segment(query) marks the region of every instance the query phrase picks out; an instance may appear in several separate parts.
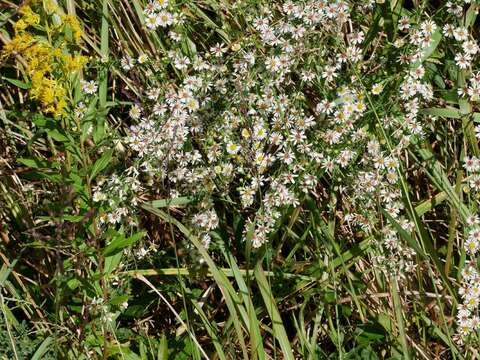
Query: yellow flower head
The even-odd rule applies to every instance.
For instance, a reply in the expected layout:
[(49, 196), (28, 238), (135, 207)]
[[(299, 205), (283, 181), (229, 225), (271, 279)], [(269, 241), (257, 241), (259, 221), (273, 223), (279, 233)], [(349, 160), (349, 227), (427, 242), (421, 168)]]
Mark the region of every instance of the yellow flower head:
[(72, 73), (81, 70), (88, 60), (86, 56), (77, 55), (63, 54), (62, 56), (62, 60), (64, 65), (64, 69), (65, 73)]
[(78, 20), (75, 16), (71, 15), (62, 15), (61, 19), (65, 26), (68, 26), (72, 32), (73, 40), (76, 44), (79, 42), (83, 33), (81, 26)]
[[(45, 37), (35, 37), (28, 29), (32, 26), (37, 26), (37, 30), (42, 30), (39, 13), (34, 12), (30, 6), (26, 5), (19, 10), (20, 18), (14, 25), (15, 35), (0, 51), (0, 62), (13, 55), (19, 55), (23, 58), (26, 72), (31, 82), (29, 93), (30, 97), (38, 102), (43, 112), (59, 116), (64, 115), (67, 104), (67, 90), (71, 74), (80, 71), (87, 62), (87, 57), (69, 53), (68, 45), (73, 43), (77, 45), (82, 35), (81, 23), (75, 16), (65, 15), (61, 17), (62, 24), (56, 27), (57, 32), (49, 33), (47, 29), (56, 28), (48, 25), (49, 14), (56, 13), (57, 6), (53, 0), (31, 0), (30, 5), (38, 5), (35, 9), (39, 9), (45, 16), (46, 25), (45, 30), (49, 36)], [(59, 39), (58, 36), (70, 36), (70, 38)], [(39, 4), (43, 3), (43, 7)]]
[(22, 18), (15, 23), (14, 28), (16, 33), (22, 32), (23, 31), (30, 26), (39, 24), (40, 20), (40, 16), (34, 12), (33, 11), (30, 6), (27, 5), (20, 8), (19, 12), (22, 16)]

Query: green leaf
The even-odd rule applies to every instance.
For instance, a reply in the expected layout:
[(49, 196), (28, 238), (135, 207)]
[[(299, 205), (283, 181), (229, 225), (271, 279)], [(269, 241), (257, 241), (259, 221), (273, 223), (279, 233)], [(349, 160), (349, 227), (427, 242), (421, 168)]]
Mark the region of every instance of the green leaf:
[(105, 260), (104, 269), (104, 274), (107, 275), (111, 274), (117, 267), (120, 263), (124, 254), (120, 251), (119, 251), (110, 256), (106, 256)]
[(113, 153), (113, 149), (109, 149), (111, 150), (106, 151), (95, 163), (92, 168), (92, 170), (90, 175), (90, 179), (92, 180), (103, 170), (110, 164), (112, 157)]
[[(101, 46), (100, 44), (101, 55), (103, 59), (108, 59), (109, 53), (109, 25), (108, 18), (109, 14), (108, 9), (108, 0), (103, 0), (102, 7), (101, 37)], [(105, 65), (99, 72), (99, 100), (100, 106), (103, 110), (106, 106), (107, 99), (108, 81), (108, 73), (107, 68)], [(105, 121), (102, 118), (101, 121)]]
[(227, 251), (223, 243), (221, 247), (224, 255), (234, 276), (236, 281), (248, 313), (250, 326), (250, 336), (252, 351), (252, 358), (258, 358), (260, 360), (265, 360), (265, 351), (263, 345), (263, 341), (259, 325), (259, 322), (256, 316), (255, 307), (249, 294), (251, 293), (237, 264), (233, 255), (231, 252)]
[(27, 172), (22, 174), (22, 178), (34, 180), (41, 180), (46, 179), (58, 183), (63, 181), (63, 176), (60, 174), (56, 172), (50, 172), (48, 173), (44, 172), (30, 171), (32, 172)]
[(146, 235), (146, 231), (141, 231), (127, 238), (122, 234), (117, 235), (108, 246), (104, 249), (104, 255), (108, 257), (115, 254), (132, 245)]
[(142, 360), (142, 358), (130, 349), (130, 343), (126, 343), (122, 344), (118, 343), (112, 344), (108, 347), (107, 348), (107, 354), (109, 355), (109, 359), (110, 358), (129, 360)]
[(479, 4), (474, 3), (470, 5), (470, 6), (466, 13), (465, 18), (465, 27), (468, 28), (474, 24), (479, 11)]
[(2, 79), (22, 89), (27, 90), (31, 88), (31, 83), (26, 83), (16, 79), (6, 78), (8, 77), (2, 77)]
[(168, 360), (168, 342), (165, 334), (163, 333), (161, 336), (159, 345), (158, 346), (157, 360)]
[(440, 192), (430, 199), (424, 201), (419, 204), (415, 207), (415, 210), (418, 216), (420, 217), (432, 209), (436, 206), (442, 203), (447, 199), (447, 194), (442, 191)]
[(176, 206), (185, 205), (190, 203), (194, 200), (193, 199), (192, 197), (177, 197), (179, 198), (161, 199), (152, 201), (147, 203), (149, 205), (156, 208), (160, 208), (170, 206)]
[(423, 51), (422, 56), (420, 60), (412, 64), (411, 66), (413, 69), (418, 68), (421, 64), (423, 62), (429, 58), (431, 56), (438, 46), (442, 38), (441, 30), (437, 29), (433, 34), (432, 36), (432, 40), (430, 46)]
[(188, 37), (186, 35), (182, 42), (182, 50), (183, 50), (186, 55), (187, 53), (190, 57), (194, 57), (197, 53), (196, 44)]
[(441, 117), (446, 118), (461, 119), (462, 115), (459, 109), (453, 108), (428, 108), (420, 110), (422, 113)]
[(54, 339), (50, 336), (43, 341), (31, 358), (31, 360), (39, 360), (43, 359)]
[(461, 200), (458, 196), (450, 182), (448, 177), (439, 161), (435, 159), (435, 157), (431, 150), (424, 148), (418, 150), (419, 154), (424, 159), (422, 160), (427, 161), (427, 174), (434, 184), (438, 190), (445, 193), (448, 201), (456, 208), (461, 216), (462, 221), (466, 221), (467, 218), (471, 215), (470, 211), (467, 207)]
[[(230, 36), (219, 26), (204, 12), (194, 3), (196, 2), (189, 2), (188, 5), (189, 9), (196, 15), (202, 19), (203, 19), (204, 23), (214, 29), (223, 39), (227, 44), (230, 44)], [(188, 12), (187, 15), (191, 15)]]
[(128, 301), (129, 297), (130, 296), (126, 294), (124, 295), (117, 296), (109, 300), (109, 303), (112, 305), (119, 305), (127, 301)]
[(21, 158), (17, 159), (18, 162), (31, 168), (48, 168), (50, 163), (47, 161), (34, 158)]
[(67, 283), (66, 283), (69, 289), (73, 290), (77, 288), (81, 285), (81, 283), (78, 279), (74, 278), (69, 280), (68, 279)]
[(7, 279), (11, 273), (16, 264), (18, 260), (16, 259), (15, 258), (9, 266), (8, 266), (5, 264), (3, 264), (1, 269), (0, 270), (0, 286), (2, 289)]
[(195, 236), (180, 222), (165, 212), (156, 208), (150, 206), (146, 204), (142, 204), (142, 208), (156, 215), (162, 219), (176, 226), (194, 245), (205, 260), (216, 282), (221, 289), (224, 296), (226, 304), (232, 317), (233, 325), (242, 349), (243, 357), (246, 360), (248, 359), (248, 354), (238, 313), (239, 311), (246, 328), (250, 328), (248, 315), (237, 293), (224, 273), (220, 272), (215, 263), (215, 262), (201, 243), (199, 239)]
[(403, 356), (405, 360), (410, 360), (410, 349), (408, 345), (407, 337), (403, 317), (404, 317), (402, 305), (400, 298), (398, 286), (397, 279), (392, 276), (391, 279), (391, 283), (393, 284), (392, 289), (393, 300), (395, 313), (395, 316), (397, 323), (399, 335), (399, 340), (402, 347)]
[(370, 323), (362, 324), (358, 326), (356, 331), (358, 334), (356, 340), (359, 344), (363, 344), (368, 345), (374, 343), (372, 342), (377, 342), (385, 338), (385, 332), (383, 328), (380, 324)]
[(69, 139), (66, 135), (55, 129), (51, 130), (48, 130), (47, 132), (50, 137), (55, 140), (64, 143), (69, 141)]

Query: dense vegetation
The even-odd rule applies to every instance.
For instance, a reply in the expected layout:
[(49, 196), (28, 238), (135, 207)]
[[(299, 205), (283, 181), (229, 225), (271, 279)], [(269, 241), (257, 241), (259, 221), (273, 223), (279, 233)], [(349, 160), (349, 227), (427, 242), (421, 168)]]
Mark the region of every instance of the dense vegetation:
[(479, 359), (480, 245), (480, 133), (479, 8), (476, 0), (429, 1), (425, 0), (316, 0), (294, 1), (231, 0), (0, 0), (0, 359)]

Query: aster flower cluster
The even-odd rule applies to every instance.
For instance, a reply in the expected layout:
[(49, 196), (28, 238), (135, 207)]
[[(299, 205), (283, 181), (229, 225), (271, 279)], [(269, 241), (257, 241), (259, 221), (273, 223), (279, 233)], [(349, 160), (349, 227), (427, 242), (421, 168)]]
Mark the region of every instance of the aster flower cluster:
[(462, 26), (456, 27), (451, 24), (446, 24), (443, 28), (443, 33), (445, 37), (454, 39), (457, 42), (458, 52), (455, 56), (455, 61), (457, 65), (460, 69), (466, 69), (470, 67), (474, 56), (479, 52), (479, 47), (476, 41), (470, 37), (468, 30)]
[[(437, 120), (421, 111), (435, 102), (431, 63), (425, 62), (437, 48), (448, 42), (457, 52), (453, 66), (460, 72), (470, 69), (478, 52), (477, 44), (461, 23), (440, 28), (435, 21), (404, 13), (398, 20), (398, 35), (390, 43), (383, 32), (373, 48), (362, 20), (372, 16), (373, 1), (359, 5), (345, 1), (312, 0), (304, 2), (287, 1), (270, 7), (244, 8), (246, 23), (243, 36), (235, 40), (220, 39), (209, 46), (185, 46), (182, 35), (169, 28), (182, 18), (168, 1), (152, 1), (144, 11), (146, 27), (152, 30), (164, 28), (170, 40), (168, 48), (162, 50), (161, 59), (143, 53), (135, 58), (125, 54), (121, 67), (130, 75), (140, 66), (151, 76), (143, 88), (138, 89), (142, 96), (128, 111), (133, 124), (123, 142), (134, 157), (130, 175), (120, 181), (115, 177), (98, 184), (94, 199), (99, 202), (110, 202), (112, 211), (104, 220), (114, 225), (133, 211), (139, 193), (155, 194), (167, 198), (187, 197), (194, 199), (184, 210), (184, 222), (189, 223), (207, 249), (215, 243), (210, 234), (220, 222), (216, 209), (234, 204), (246, 221), (243, 238), (256, 249), (268, 243), (284, 210), (301, 205), (307, 197), (342, 209), (336, 213), (345, 235), (360, 231), (363, 237), (375, 239), (378, 251), (372, 260), (379, 268), (405, 282), (423, 264), (415, 256), (415, 252), (398, 232), (398, 225), (409, 234), (414, 234), (415, 228), (405, 209), (402, 194), (412, 174), (404, 170), (409, 148), (429, 136), (430, 126)], [(475, 295), (478, 278), (473, 261), (466, 269), (461, 294), (464, 304), (459, 311), (459, 333), (466, 335), (477, 326)], [(480, 76), (473, 72), (457, 95), (473, 102), (478, 100)], [(464, 244), (466, 253), (474, 259), (479, 249), (478, 224), (469, 224)], [(466, 156), (465, 163), (471, 190), (480, 190), (479, 159)], [(395, 54), (395, 59), (385, 59), (381, 46), (389, 46)], [(386, 77), (385, 63), (392, 60), (398, 68)], [(456, 16), (461, 3), (449, 3), (447, 11)], [(334, 183), (335, 194), (327, 194), (322, 183)]]
[[(299, 205), (302, 196), (321, 197), (318, 186), (320, 178), (339, 177), (346, 184), (361, 184), (365, 186), (340, 186), (352, 211), (346, 216), (349, 226), (359, 226), (368, 233), (373, 232), (378, 223), (374, 221), (378, 210), (373, 194), (380, 193), (383, 207), (394, 217), (400, 216), (403, 207), (398, 186), (398, 163), (402, 151), (409, 143), (410, 137), (422, 135), (422, 128), (416, 120), (421, 101), (429, 101), (432, 96), (431, 86), (421, 80), (425, 73), (421, 64), (410, 70), (401, 89), (405, 120), (390, 118), (378, 119), (382, 127), (391, 130), (397, 142), (390, 148), (380, 144), (377, 133), (368, 131), (370, 119), (363, 118), (367, 109), (367, 97), (381, 95), (385, 83), (373, 83), (370, 90), (357, 79), (360, 65), (364, 65), (362, 50), (365, 34), (360, 30), (347, 32), (341, 51), (324, 47), (316, 51), (324, 57), (319, 68), (314, 62), (310, 50), (317, 44), (327, 43), (350, 17), (350, 6), (345, 2), (312, 1), (304, 4), (286, 2), (276, 11), (263, 7), (253, 18), (250, 29), (253, 39), (261, 42), (266, 49), (259, 53), (251, 43), (217, 44), (209, 48), (203, 56), (198, 53), (191, 55), (174, 48), (165, 53), (170, 65), (185, 75), (180, 85), (153, 86), (145, 90), (148, 98), (143, 110), (136, 104), (130, 111), (131, 117), (139, 123), (133, 126), (126, 142), (139, 158), (139, 170), (160, 181), (170, 190), (169, 195), (210, 198), (213, 193), (237, 198), (254, 228), (252, 246), (259, 247), (266, 243), (284, 207)], [(414, 31), (415, 55), (407, 58), (412, 64), (419, 61), (425, 48), (429, 46), (436, 25), (427, 21)], [(206, 245), (210, 243), (208, 233), (214, 223), (193, 212), (192, 219)], [(319, 85), (327, 90), (322, 98), (306, 98), (305, 93)], [(202, 202), (200, 214), (213, 214), (213, 202)], [(392, 236), (386, 234), (386, 249), (391, 252)], [(397, 248), (395, 253), (411, 257), (409, 250)], [(403, 18), (404, 30), (411, 28)], [(362, 7), (360, 11), (369, 11), (369, 7)], [(229, 98), (224, 97), (228, 93), (236, 94)]]
[[(315, 191), (318, 181), (316, 174), (320, 168), (331, 168), (330, 162), (345, 169), (357, 154), (348, 148), (335, 150), (328, 159), (317, 150), (324, 140), (323, 136), (314, 136), (318, 131), (317, 116), (323, 105), (306, 111), (303, 93), (287, 91), (288, 85), (293, 83), (293, 73), (300, 64), (296, 59), (316, 37), (327, 35), (348, 19), (349, 8), (345, 2), (311, 2), (304, 6), (287, 3), (279, 10), (282, 18), (278, 23), (271, 10), (264, 8), (252, 22), (252, 31), (264, 44), (269, 51), (265, 55), (256, 53), (250, 44), (228, 46), (219, 43), (209, 48), (204, 58), (199, 53), (192, 57), (175, 48), (165, 53), (172, 67), (185, 74), (181, 86), (153, 87), (147, 90), (148, 98), (153, 101), (144, 105), (149, 109), (144, 111), (137, 106), (131, 108), (130, 115), (140, 123), (131, 127), (131, 133), (126, 142), (139, 158), (139, 169), (167, 183), (171, 194), (182, 196), (188, 195), (205, 196), (213, 191), (238, 197), (255, 228), (252, 244), (257, 248), (266, 242), (268, 233), (273, 229), (282, 207), (299, 205), (299, 196)], [(336, 118), (335, 130), (331, 129), (324, 139), (333, 144), (354, 130), (354, 122), (360, 118), (366, 107), (361, 95), (354, 91), (346, 88), (339, 92), (343, 98), (340, 105), (332, 105)], [(329, 61), (320, 73), (301, 71), (301, 77), (306, 84), (316, 79), (330, 83), (345, 61), (360, 61), (359, 45), (363, 39), (363, 32), (349, 35), (350, 43), (346, 56), (339, 61)], [(191, 216), (205, 244), (209, 244), (208, 231), (215, 224), (213, 210), (203, 203), (200, 212)], [(308, 38), (307, 29), (314, 31), (323, 22), (327, 22), (327, 31)], [(223, 95), (234, 90), (238, 95), (226, 102)], [(263, 89), (255, 88), (258, 81), (264, 84)], [(356, 132), (359, 139), (363, 136), (361, 130)], [(233, 56), (235, 61), (231, 62), (228, 55)]]
[(114, 225), (122, 222), (126, 222), (133, 226), (136, 217), (132, 217), (131, 209), (139, 203), (137, 196), (142, 190), (142, 185), (138, 178), (139, 173), (135, 167), (130, 167), (121, 175), (114, 174), (108, 178), (103, 178), (99, 180), (93, 190), (93, 201), (104, 210), (100, 219), (101, 224), (110, 224)]
[(462, 272), (462, 287), (458, 290), (463, 302), (458, 307), (457, 316), (458, 334), (461, 338), (465, 338), (473, 332), (480, 329), (480, 319), (478, 315), (478, 307), (480, 303), (480, 277), (475, 262), (469, 262), (464, 268)]
[[(461, 286), (459, 290), (459, 294), (463, 302), (458, 305), (457, 313), (458, 335), (460, 342), (477, 330), (480, 330), (480, 319), (478, 315), (480, 300), (480, 278), (476, 261), (480, 247), (480, 220), (478, 216), (471, 216), (466, 220), (465, 238), (463, 244), (468, 261), (462, 271), (461, 276)], [(479, 160), (476, 158), (466, 158), (465, 165), (467, 171), (478, 170)]]
[(175, 13), (171, 7), (169, 7), (169, 0), (156, 0), (148, 3), (147, 7), (144, 9), (145, 23), (146, 27), (150, 30), (154, 30), (160, 27), (165, 28), (175, 24), (178, 20)]

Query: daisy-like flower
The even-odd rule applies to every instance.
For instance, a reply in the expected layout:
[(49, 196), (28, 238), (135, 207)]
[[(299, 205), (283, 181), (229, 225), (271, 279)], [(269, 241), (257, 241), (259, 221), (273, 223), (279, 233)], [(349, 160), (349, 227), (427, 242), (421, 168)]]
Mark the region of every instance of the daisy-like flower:
[(431, 36), (435, 31), (437, 27), (437, 25), (432, 20), (428, 20), (424, 22), (423, 22), (420, 27), (424, 35), (429, 36)]
[(315, 74), (312, 72), (307, 70), (303, 70), (301, 74), (302, 81), (308, 82), (312, 81), (315, 77)]
[[(447, 7), (447, 11), (452, 14), (458, 17), (461, 17), (463, 13), (463, 7), (459, 4), (454, 4), (450, 1), (448, 1), (446, 5)], [(468, 0), (464, 0), (465, 3), (471, 2)]]
[(147, 62), (149, 60), (148, 55), (144, 54), (141, 54), (138, 58), (137, 60), (139, 64), (143, 64)]
[(226, 146), (227, 153), (231, 155), (234, 155), (238, 153), (241, 148), (240, 145), (237, 144), (232, 142), (229, 142)]
[(462, 45), (462, 47), (465, 53), (470, 55), (474, 55), (478, 53), (479, 49), (479, 47), (475, 40), (471, 40), (469, 41), (465, 41)]
[(479, 241), (476, 239), (471, 237), (466, 240), (464, 245), (465, 249), (465, 251), (469, 254), (474, 255), (478, 252), (480, 245)]
[(166, 27), (173, 24), (174, 22), (174, 18), (172, 14), (166, 11), (161, 11), (156, 15), (157, 19), (157, 26)]
[(331, 114), (334, 112), (335, 108), (335, 104), (334, 102), (330, 102), (327, 100), (322, 100), (321, 102), (316, 105), (316, 111), (319, 113)]
[(359, 45), (364, 41), (365, 37), (363, 31), (359, 31), (361, 32), (354, 33), (349, 36), (351, 43), (355, 45)]
[(480, 88), (478, 87), (468, 87), (467, 89), (467, 93), (470, 98), (471, 101), (478, 101), (480, 98)]
[(92, 95), (96, 93), (98, 88), (98, 86), (96, 82), (92, 80), (91, 81), (87, 81), (81, 80), (81, 83), (82, 91), (87, 94)]
[(471, 173), (480, 171), (480, 159), (476, 157), (472, 156), (472, 157), (467, 156), (464, 158), (464, 162), (463, 166), (467, 172)]
[(175, 58), (174, 65), (175, 67), (180, 70), (186, 69), (190, 63), (190, 61), (187, 57), (183, 56), (178, 56)]
[(480, 189), (480, 175), (476, 175), (470, 180), (469, 185), (470, 183), (470, 188), (476, 191), (479, 191)]
[(453, 34), (454, 38), (458, 41), (466, 41), (468, 38), (468, 32), (466, 28), (464, 27), (458, 27), (453, 30)]
[(122, 58), (120, 62), (123, 70), (128, 71), (132, 69), (135, 65), (136, 60), (127, 55)]
[(449, 38), (453, 38), (454, 36), (455, 27), (451, 24), (445, 24), (442, 30), (445, 37)]
[(129, 112), (130, 117), (135, 120), (138, 120), (140, 118), (141, 114), (141, 109), (139, 105), (138, 104), (134, 104), (136, 105), (133, 105)]
[(168, 6), (169, 2), (169, 0), (156, 0), (155, 2), (157, 3), (159, 8), (162, 9), (166, 8)]
[(189, 112), (193, 112), (199, 109), (199, 101), (194, 98), (188, 98), (186, 101), (186, 108), (187, 108)]
[(373, 95), (377, 95), (381, 94), (381, 93), (383, 90), (383, 86), (380, 84), (375, 84), (374, 86), (373, 84), (371, 91)]
[(108, 219), (109, 223), (114, 224), (119, 223), (121, 220), (121, 216), (118, 212), (108, 213)]
[(157, 14), (153, 13), (149, 14), (148, 14), (145, 19), (145, 23), (146, 27), (150, 30), (155, 30), (160, 24), (159, 25), (159, 20)]
[(146, 6), (144, 10), (144, 13), (147, 14), (152, 14), (160, 10), (160, 6), (159, 1), (150, 1)]
[(211, 47), (210, 50), (211, 53), (216, 57), (222, 57), (224, 53), (228, 50), (224, 45), (217, 43), (216, 45)]
[(322, 78), (323, 78), (330, 82), (334, 80), (338, 75), (336, 66), (326, 66), (323, 72), (322, 73)]
[(291, 15), (297, 12), (298, 12), (298, 6), (293, 3), (294, 2), (289, 1), (285, 3), (284, 4), (282, 8), (283, 12), (287, 15)]
[(472, 226), (479, 225), (480, 223), (480, 217), (477, 215), (471, 215), (466, 218), (466, 223), (468, 226)]
[(281, 68), (280, 58), (278, 56), (274, 56), (269, 58), (265, 61), (265, 63), (266, 69), (273, 72), (278, 72)]
[(271, 133), (269, 140), (273, 145), (278, 146), (282, 143), (284, 138), (283, 137), (280, 133), (276, 132), (272, 132), (274, 133)]
[(402, 16), (399, 21), (398, 28), (401, 31), (408, 31), (408, 30), (410, 27), (410, 19), (406, 16)]
[(455, 61), (457, 65), (460, 69), (467, 69), (471, 64), (471, 56), (468, 54), (460, 54), (462, 53), (455, 55)]
[(169, 31), (168, 35), (172, 40), (176, 42), (180, 42), (182, 39), (182, 38), (181, 34), (178, 33), (173, 31)]
[(286, 149), (286, 150), (277, 154), (277, 158), (282, 162), (288, 165), (292, 164), (295, 159), (295, 155), (288, 149)]

